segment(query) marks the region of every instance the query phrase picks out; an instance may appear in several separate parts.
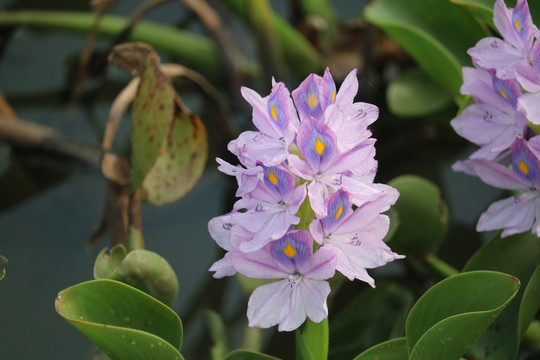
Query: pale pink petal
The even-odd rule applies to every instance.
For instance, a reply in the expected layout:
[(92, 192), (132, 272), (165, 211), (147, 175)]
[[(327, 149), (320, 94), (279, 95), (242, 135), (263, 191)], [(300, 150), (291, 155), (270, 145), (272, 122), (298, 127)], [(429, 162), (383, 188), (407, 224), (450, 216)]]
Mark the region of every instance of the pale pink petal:
[(331, 290), (328, 282), (304, 278), (303, 281), (303, 298), (305, 302), (305, 310), (307, 317), (309, 317), (311, 321), (318, 323), (328, 317), (328, 310), (326, 300)]
[(210, 271), (215, 272), (213, 275), (214, 278), (221, 278), (229, 276), (235, 275), (237, 272), (233, 265), (230, 252), (227, 252), (223, 258), (213, 263), (209, 270)]
[(477, 231), (504, 230), (500, 237), (505, 237), (514, 234), (529, 231), (534, 223), (538, 205), (538, 194), (535, 192), (528, 192), (518, 196), (512, 197), (498, 201), (490, 205), (487, 211), (482, 214), (476, 227)]
[(290, 300), (293, 290), (289, 287), (287, 279), (272, 283), (260, 286), (253, 292), (248, 302), (247, 314), (250, 327), (268, 328), (281, 322), (290, 312)]
[(289, 277), (289, 272), (286, 271), (276, 263), (267, 249), (262, 249), (257, 251), (246, 253), (237, 250), (231, 252), (231, 257), (233, 265), (238, 272), (246, 276), (258, 279), (281, 279)]

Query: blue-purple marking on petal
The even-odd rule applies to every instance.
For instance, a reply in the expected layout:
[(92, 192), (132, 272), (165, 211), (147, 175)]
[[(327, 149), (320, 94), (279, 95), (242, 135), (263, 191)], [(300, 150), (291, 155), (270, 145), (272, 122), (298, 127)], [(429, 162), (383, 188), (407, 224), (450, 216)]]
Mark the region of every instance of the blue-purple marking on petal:
[(289, 232), (280, 239), (270, 243), (270, 252), (274, 260), (285, 268), (288, 268), (292, 265), (299, 273), (299, 269), (305, 266), (311, 260), (313, 253), (313, 239), (308, 230), (294, 230)]
[(327, 216), (321, 220), (323, 228), (325, 232), (329, 230), (335, 224), (341, 221), (345, 217), (347, 212), (351, 209), (350, 197), (348, 192), (340, 188), (336, 193), (332, 194), (328, 201), (327, 206)]
[(522, 178), (531, 182), (537, 189), (540, 188), (540, 160), (528, 149), (527, 141), (521, 138), (517, 138), (512, 146), (512, 167), (514, 172)]

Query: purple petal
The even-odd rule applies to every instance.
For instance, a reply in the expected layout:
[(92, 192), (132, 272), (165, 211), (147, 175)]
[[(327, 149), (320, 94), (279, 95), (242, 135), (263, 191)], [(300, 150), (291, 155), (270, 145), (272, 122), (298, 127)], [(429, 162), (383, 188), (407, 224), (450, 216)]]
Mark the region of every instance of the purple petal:
[(352, 212), (352, 204), (350, 200), (350, 195), (347, 191), (340, 189), (335, 193), (330, 196), (326, 204), (327, 208), (327, 216), (321, 220), (322, 225), (326, 233), (330, 233), (334, 230), (334, 225), (341, 222), (345, 218)]
[(321, 105), (321, 100), (319, 92), (319, 83), (321, 78), (315, 74), (311, 74), (299, 85), (300, 86), (291, 93), (302, 122), (307, 118), (310, 117), (317, 119), (321, 119), (324, 111)]
[(315, 213), (317, 218), (321, 218), (326, 216), (326, 212), (327, 210), (325, 204), (325, 200), (328, 195), (328, 186), (318, 181), (313, 181), (307, 185), (308, 195), (311, 207)]
[(231, 258), (233, 265), (238, 272), (249, 277), (259, 279), (282, 279), (286, 278), (290, 275), (289, 272), (284, 269), (276, 263), (266, 247), (265, 248), (257, 251), (246, 253), (237, 250), (231, 252)]
[(512, 147), (512, 167), (514, 172), (523, 180), (533, 185), (536, 189), (540, 188), (540, 161), (530, 149), (529, 149), (527, 141), (521, 138), (517, 138)]
[(317, 280), (325, 280), (333, 277), (335, 273), (336, 263), (337, 260), (335, 252), (331, 248), (323, 246), (318, 249), (313, 255), (312, 259), (308, 266), (302, 273), (306, 279), (307, 278)]
[(478, 231), (486, 231), (504, 229), (501, 237), (523, 232), (530, 230), (534, 222), (538, 207), (538, 194), (535, 192), (527, 192), (518, 196), (507, 198), (496, 202), (490, 205), (487, 211), (482, 214), (478, 222), (476, 229)]
[(509, 43), (497, 38), (492, 37), (488, 37), (480, 40), (473, 48), (469, 49), (468, 54), (473, 58), (473, 62), (478, 66), (488, 69), (496, 69), (498, 78), (509, 79), (514, 76), (514, 71), (513, 67), (519, 63), (527, 61), (523, 54)]
[(472, 159), (468, 162), (472, 167), (475, 173), (487, 184), (498, 188), (510, 190), (524, 190), (530, 188), (530, 183), (521, 179), (516, 173), (504, 166), (484, 159)]
[(540, 125), (540, 92), (535, 93), (527, 93), (522, 95), (518, 100), (518, 109), (523, 111), (526, 115), (527, 119), (533, 124)]
[(296, 181), (292, 174), (287, 171), (281, 169), (277, 167), (264, 167), (264, 182), (267, 188), (276, 193), (281, 199), (288, 198), (295, 188)]
[(274, 241), (269, 244), (270, 252), (274, 260), (284, 269), (289, 269), (290, 274), (297, 272), (303, 273), (301, 272), (306, 269), (312, 258), (313, 252), (313, 239), (308, 230), (294, 230), (289, 232), (279, 240)]
[(278, 331), (292, 331), (296, 329), (305, 321), (306, 317), (306, 309), (304, 289), (304, 281), (300, 280), (298, 284), (291, 289), (288, 307), (289, 307), (289, 311), (287, 315), (280, 322), (278, 327)]
[(236, 140), (232, 140), (228, 146), (229, 151), (238, 156), (241, 162), (251, 167), (261, 164), (268, 166), (276, 166), (286, 160), (289, 154), (288, 151), (288, 143), (282, 139), (275, 139), (259, 132), (247, 131), (240, 134), (240, 135)]
[(311, 321), (318, 323), (328, 317), (328, 310), (326, 302), (328, 296), (331, 290), (328, 282), (304, 278), (302, 284), (303, 300), (305, 304), (305, 310), (307, 317), (309, 317)]
[(336, 137), (329, 127), (324, 124), (309, 117), (302, 122), (297, 135), (296, 142), (298, 148), (304, 159), (315, 172), (317, 172), (328, 163), (331, 161), (335, 151), (336, 151)]
[(230, 252), (227, 252), (223, 258), (213, 263), (213, 264), (209, 269), (209, 271), (215, 272), (213, 275), (214, 278), (221, 278), (229, 276), (235, 275), (237, 272), (233, 265)]
[(250, 327), (268, 328), (281, 322), (290, 312), (290, 303), (293, 290), (289, 287), (287, 279), (277, 282), (260, 286), (253, 292), (248, 302), (247, 314)]
[[(346, 77), (341, 85), (336, 97), (336, 102), (339, 107), (344, 106), (350, 106), (353, 102), (356, 95), (357, 95), (358, 89), (357, 69), (353, 69)], [(327, 104), (334, 103), (332, 102)]]

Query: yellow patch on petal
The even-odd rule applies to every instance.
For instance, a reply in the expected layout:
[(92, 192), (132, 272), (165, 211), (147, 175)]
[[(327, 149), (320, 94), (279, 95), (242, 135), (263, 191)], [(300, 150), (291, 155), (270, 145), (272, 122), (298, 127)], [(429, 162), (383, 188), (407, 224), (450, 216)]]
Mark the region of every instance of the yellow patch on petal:
[(267, 175), (268, 180), (274, 184), (276, 187), (278, 183), (278, 179), (274, 173), (270, 169), (268, 176)]
[(508, 96), (505, 92), (503, 88), (501, 87), (499, 91), (500, 95), (507, 100), (508, 100)]
[(525, 162), (523, 160), (521, 161), (520, 161), (519, 165), (519, 169), (523, 174), (527, 175), (529, 173), (529, 169)]
[(316, 142), (314, 148), (314, 149), (318, 154), (322, 156), (322, 154), (325, 148), (325, 144), (317, 137)]
[(274, 104), (271, 110), (271, 114), (274, 120), (277, 122), (277, 114), (276, 105)]
[(520, 29), (520, 27), (519, 18), (517, 18), (515, 22), (515, 26), (518, 32), (522, 31)]
[(283, 249), (283, 253), (289, 257), (289, 258), (293, 258), (297, 252), (297, 250), (288, 242), (286, 247)]
[(317, 96), (316, 96), (314, 92), (311, 92), (307, 100), (307, 103), (311, 110), (312, 110), (316, 107), (319, 102), (319, 100)]
[(343, 211), (343, 209), (341, 205), (339, 205), (335, 215), (335, 218), (338, 219), (342, 213)]
[(335, 97), (336, 95), (334, 90), (332, 90), (332, 103), (336, 102), (335, 101)]

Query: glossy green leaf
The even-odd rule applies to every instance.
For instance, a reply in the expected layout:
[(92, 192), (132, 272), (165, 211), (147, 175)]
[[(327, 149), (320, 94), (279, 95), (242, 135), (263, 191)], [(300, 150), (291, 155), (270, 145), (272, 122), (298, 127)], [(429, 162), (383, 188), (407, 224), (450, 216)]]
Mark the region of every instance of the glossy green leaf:
[(101, 250), (96, 259), (94, 266), (94, 279), (107, 279), (112, 277), (115, 272), (121, 265), (127, 254), (127, 250), (122, 244), (118, 244), (112, 248), (109, 252), (107, 252), (108, 248), (105, 248)]
[(120, 282), (112, 280), (95, 280), (76, 285), (61, 291), (56, 298), (55, 304), (57, 312), (92, 341), (106, 354), (113, 360), (184, 359), (179, 352), (182, 341), (182, 324), (177, 314), (164, 304), (141, 291)]
[(206, 310), (204, 314), (207, 326), (209, 330), (210, 336), (214, 343), (209, 349), (210, 353), (210, 358), (213, 360), (221, 360), (224, 358), (228, 348), (228, 344), (227, 333), (223, 320), (220, 314), (212, 310)]
[(404, 117), (415, 117), (428, 115), (443, 109), (453, 103), (452, 97), (437, 84), (426, 72), (419, 68), (413, 68), (402, 72), (399, 77), (392, 81), (388, 86), (386, 95), (389, 108), (394, 114)]
[(362, 351), (388, 339), (403, 336), (406, 316), (414, 301), (414, 296), (408, 289), (394, 284), (383, 284), (378, 284), (375, 289), (367, 288), (342, 307), (333, 311), (330, 323), (330, 343), (329, 358), (334, 359), (347, 360), (351, 359)]
[(396, 189), (400, 192), (400, 196), (393, 208), (397, 213), (399, 223), (392, 237), (388, 240), (388, 244), (395, 252), (406, 254), (421, 254), (426, 253), (442, 241), (447, 229), (448, 215), (447, 208), (441, 198), (439, 189), (435, 184), (428, 180), (418, 176), (412, 175), (404, 175), (391, 180), (388, 184)]
[(459, 274), (448, 278), (438, 283), (431, 288), (418, 300), (409, 313), (406, 324), (406, 336), (410, 352), (410, 360), (423, 359), (454, 360), (459, 359), (494, 320), (517, 293), (520, 284), (517, 278), (500, 272), (484, 271), (473, 271)]
[[(515, 358), (523, 332), (519, 336), (518, 331), (526, 329), (532, 318), (530, 313), (539, 305), (537, 286), (529, 280), (540, 262), (540, 254), (539, 239), (531, 233), (524, 233), (501, 239), (498, 235), (479, 249), (470, 259), (462, 271), (483, 270), (490, 270), (503, 272), (514, 276), (520, 279), (523, 290), (518, 293), (515, 300), (506, 308), (487, 331), (480, 337), (471, 350), (474, 355), (481, 359)], [(521, 311), (523, 316), (521, 326), (519, 320)], [(529, 294), (524, 298), (524, 292)], [(520, 311), (523, 303), (525, 307)]]
[(354, 358), (354, 360), (408, 360), (408, 350), (407, 341), (405, 337), (401, 337), (403, 338), (399, 338), (386, 341), (372, 347), (366, 350), (359, 355)]
[(531, 277), (524, 291), (519, 310), (518, 321), (518, 340), (522, 340), (529, 326), (534, 319), (540, 307), (540, 264)]
[(279, 358), (264, 354), (248, 350), (236, 350), (231, 352), (223, 359), (226, 360), (279, 360)]
[(307, 319), (303, 326), (298, 330), (296, 330), (296, 360), (326, 360), (328, 356), (329, 336), (328, 319), (325, 319), (319, 323), (315, 323), (308, 319)]
[(171, 306), (175, 302), (178, 292), (179, 285), (178, 280), (174, 271), (168, 262), (158, 254), (144, 249), (134, 250), (126, 254), (125, 248), (121, 245), (112, 248), (109, 255), (104, 248), (97, 257), (94, 268), (94, 277), (97, 279), (111, 279), (123, 282), (149, 294), (167, 305)]
[(474, 46), (479, 39), (486, 36), (486, 32), (467, 10), (448, 1), (432, 0), (413, 0), (409, 1), (397, 0), (377, 0), (366, 7), (364, 14), (367, 20), (382, 28), (386, 33), (400, 44), (434, 80), (450, 94), (456, 97), (460, 96), (459, 89), (462, 82), (461, 67), (465, 65), (470, 66), (472, 62), (466, 52), (468, 48)]
[(495, 28), (493, 21), (493, 7), (496, 0), (449, 0), (456, 4), (464, 7), (471, 11), (473, 15), (477, 16), (481, 19), (492, 28)]

